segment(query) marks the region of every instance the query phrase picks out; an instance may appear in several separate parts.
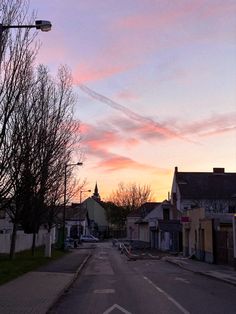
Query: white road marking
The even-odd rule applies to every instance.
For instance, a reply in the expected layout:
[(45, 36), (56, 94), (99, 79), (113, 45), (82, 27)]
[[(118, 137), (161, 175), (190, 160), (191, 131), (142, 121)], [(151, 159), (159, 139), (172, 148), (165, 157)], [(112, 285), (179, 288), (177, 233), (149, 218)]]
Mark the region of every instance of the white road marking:
[(95, 292), (93, 293), (98, 294), (110, 294), (115, 293), (115, 290), (113, 289), (98, 289), (93, 291)]
[(188, 280), (181, 277), (175, 277), (175, 280), (185, 282), (183, 283), (189, 284), (190, 282)]
[(186, 314), (190, 314), (190, 312), (189, 312), (173, 298), (167, 293), (159, 287), (153, 283), (150, 279), (145, 276), (143, 278), (153, 286), (157, 291), (161, 293), (170, 301), (183, 313)]
[(132, 314), (132, 313), (126, 310), (120, 306), (116, 304), (115, 304), (109, 308), (104, 312), (103, 313), (103, 314), (107, 314), (111, 313), (114, 309), (118, 309), (123, 313), (128, 314)]

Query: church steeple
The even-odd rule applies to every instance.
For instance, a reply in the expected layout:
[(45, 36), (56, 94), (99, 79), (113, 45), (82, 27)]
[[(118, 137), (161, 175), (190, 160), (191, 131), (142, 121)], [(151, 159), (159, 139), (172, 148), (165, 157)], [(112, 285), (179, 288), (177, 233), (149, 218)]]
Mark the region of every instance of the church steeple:
[(92, 197), (95, 199), (100, 200), (100, 196), (98, 190), (97, 182), (96, 181), (94, 192)]

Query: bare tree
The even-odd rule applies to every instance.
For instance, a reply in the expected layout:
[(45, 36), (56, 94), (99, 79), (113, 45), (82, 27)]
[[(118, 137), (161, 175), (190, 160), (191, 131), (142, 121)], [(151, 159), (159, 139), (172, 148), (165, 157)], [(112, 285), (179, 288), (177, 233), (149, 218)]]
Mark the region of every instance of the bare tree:
[[(20, 168), (16, 164), (18, 152), (12, 149), (12, 141), (17, 140), (13, 134), (16, 130), (13, 125), (13, 117), (15, 113), (21, 106), (29, 89), (29, 85), (31, 81), (32, 65), (37, 52), (37, 45), (34, 45), (35, 33), (27, 29), (4, 30), (0, 35), (0, 157), (1, 161), (0, 166), (0, 202), (8, 208), (13, 224), (12, 247), (14, 247), (14, 240), (16, 232), (16, 228), (19, 221), (19, 213), (14, 205), (8, 203), (9, 197), (13, 196), (13, 183), (10, 171), (14, 159), (17, 172)], [(27, 19), (28, 13), (28, 2), (23, 0), (2, 0), (0, 3), (0, 22), (2, 25), (23, 24), (31, 23), (33, 16)]]
[[(19, 193), (15, 190), (15, 195), (19, 195), (18, 203), (21, 207), (20, 211), (21, 215), (21, 223), (25, 232), (33, 233), (32, 251), (34, 254), (35, 242), (35, 237), (41, 224), (46, 223), (46, 217), (53, 217), (46, 212), (58, 203), (59, 203), (64, 183), (64, 174), (65, 164), (70, 163), (74, 146), (79, 140), (79, 125), (73, 122), (73, 106), (75, 99), (72, 89), (71, 76), (70, 72), (64, 67), (59, 68), (57, 79), (53, 79), (50, 75), (47, 68), (41, 65), (38, 68), (31, 91), (23, 110), (17, 114), (17, 123), (19, 127), (19, 115), (20, 117), (20, 132), (23, 139), (20, 150), (22, 157), (17, 160), (23, 160)], [(72, 171), (68, 169), (67, 177), (69, 182)], [(27, 180), (23, 179), (27, 176)]]
[[(30, 74), (33, 61), (37, 52), (37, 47), (32, 45), (35, 38), (35, 33), (29, 32), (29, 29), (17, 29), (13, 31), (5, 30), (0, 38), (0, 157), (1, 161), (0, 168), (0, 198), (2, 198), (8, 194), (11, 188), (11, 181), (8, 174), (9, 162), (12, 156), (12, 152), (9, 146), (9, 138), (11, 135), (11, 129), (9, 123), (15, 109), (21, 106), (23, 92), (28, 89), (28, 77)], [(16, 24), (21, 24), (30, 22), (32, 19), (27, 20), (28, 5), (26, 0), (2, 0), (0, 4), (0, 23), (5, 25)]]
[(152, 198), (150, 186), (146, 185), (137, 185), (136, 183), (132, 183), (127, 185), (124, 185), (124, 183), (119, 183), (117, 190), (112, 193), (109, 197), (109, 201), (110, 201), (116, 205), (125, 209), (125, 213), (126, 215), (131, 211), (136, 209), (146, 202), (151, 201)]
[[(60, 203), (64, 181), (64, 165), (71, 162), (72, 154), (75, 145), (79, 140), (79, 124), (73, 122), (73, 106), (75, 98), (72, 88), (71, 74), (66, 67), (60, 67), (56, 80), (51, 77), (46, 67), (40, 65), (36, 72), (34, 68), (34, 61), (38, 48), (34, 43), (35, 33), (26, 29), (4, 30), (0, 39), (0, 156), (1, 160), (0, 169), (0, 201), (6, 198), (12, 201), (8, 208), (8, 212), (14, 225), (12, 239), (10, 256), (14, 257), (15, 240), (17, 225), (21, 224), (26, 232), (34, 233), (34, 238), (32, 246), (33, 252), (35, 245), (35, 236), (41, 224), (46, 222), (47, 210)], [(22, 0), (2, 0), (0, 4), (0, 21), (3, 25), (22, 24), (31, 24), (32, 18), (27, 19), (28, 13), (28, 1)], [(68, 168), (67, 178), (69, 183), (72, 171)]]

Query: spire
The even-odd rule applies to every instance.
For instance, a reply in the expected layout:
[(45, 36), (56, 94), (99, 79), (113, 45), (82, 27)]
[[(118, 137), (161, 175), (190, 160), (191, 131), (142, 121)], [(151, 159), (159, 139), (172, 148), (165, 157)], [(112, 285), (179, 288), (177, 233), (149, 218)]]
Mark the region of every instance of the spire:
[(96, 181), (94, 192), (92, 197), (95, 199), (100, 200), (100, 196), (98, 190), (97, 182)]

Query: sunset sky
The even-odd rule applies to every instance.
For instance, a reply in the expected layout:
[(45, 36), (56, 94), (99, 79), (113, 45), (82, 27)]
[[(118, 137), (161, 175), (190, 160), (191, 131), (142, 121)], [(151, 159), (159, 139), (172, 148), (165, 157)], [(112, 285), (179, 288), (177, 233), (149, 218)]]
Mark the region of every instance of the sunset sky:
[(51, 32), (38, 34), (42, 44), (37, 61), (46, 64), (54, 72), (60, 64), (67, 64), (73, 72), (75, 90), (78, 95), (78, 102), (75, 109), (75, 117), (81, 123), (81, 147), (84, 165), (79, 169), (78, 174), (82, 179), (87, 178), (87, 189), (93, 189), (97, 180), (100, 194), (103, 200), (116, 188), (119, 182), (145, 184), (150, 185), (156, 201), (162, 201), (170, 190), (175, 166), (181, 171), (212, 171), (212, 167), (224, 167), (226, 172), (236, 172), (236, 0), (230, 0), (50, 0), (31, 0), (31, 8), (36, 9), (38, 19), (50, 20), (54, 24)]

